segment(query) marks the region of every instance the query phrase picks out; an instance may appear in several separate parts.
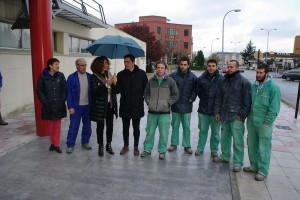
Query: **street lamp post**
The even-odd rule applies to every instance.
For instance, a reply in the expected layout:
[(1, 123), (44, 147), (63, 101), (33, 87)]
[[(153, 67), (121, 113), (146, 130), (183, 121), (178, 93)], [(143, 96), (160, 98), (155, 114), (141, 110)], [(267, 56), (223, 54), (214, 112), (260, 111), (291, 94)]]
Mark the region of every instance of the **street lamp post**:
[(211, 45), (211, 54), (212, 56), (212, 51), (213, 43), (215, 40), (219, 40), (219, 38), (216, 38), (212, 40)]
[(265, 60), (267, 64), (267, 55), (268, 51), (269, 37), (269, 33), (273, 30), (278, 30), (275, 28), (271, 29), (267, 29), (261, 28), (261, 30), (263, 30), (267, 31), (267, 46)]
[(236, 46), (238, 43), (242, 43), (240, 42), (229, 42), (235, 45), (234, 50), (234, 54), (236, 51)]
[(231, 10), (226, 13), (223, 18), (222, 31), (222, 49), (223, 63), (224, 66), (225, 57), (224, 56), (224, 24), (225, 18), (227, 15), (228, 14), (231, 12), (239, 12), (242, 10), (238, 9), (233, 9), (235, 10)]

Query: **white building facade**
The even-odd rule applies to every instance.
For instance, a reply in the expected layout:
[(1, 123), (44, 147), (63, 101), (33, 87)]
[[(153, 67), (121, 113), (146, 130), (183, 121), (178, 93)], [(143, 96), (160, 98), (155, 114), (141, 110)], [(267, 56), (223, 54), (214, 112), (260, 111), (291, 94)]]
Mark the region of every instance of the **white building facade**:
[[(8, 14), (1, 13), (0, 18), (0, 68), (3, 78), (3, 86), (1, 90), (1, 111), (3, 116), (34, 103), (33, 93), (32, 72), (32, 67), (30, 45), (30, 29), (11, 29), (13, 22)], [(53, 20), (53, 57), (60, 59), (60, 71), (64, 73), (66, 77), (73, 72), (76, 71), (75, 60), (79, 58), (83, 58), (87, 60), (88, 66), (88, 71), (91, 72), (89, 67), (95, 56), (93, 56), (84, 49), (94, 41), (106, 35), (120, 35), (132, 38), (137, 41), (146, 53), (146, 43), (135, 38), (120, 30), (108, 25), (107, 28), (89, 28), (61, 18), (55, 17)], [(111, 72), (116, 73), (124, 69), (123, 59), (118, 59), (114, 60), (111, 60)], [(145, 58), (137, 58), (136, 63), (141, 69), (145, 70), (146, 64)], [(2, 1), (0, 4), (1, 10), (7, 8), (13, 8), (12, 2), (8, 1)]]

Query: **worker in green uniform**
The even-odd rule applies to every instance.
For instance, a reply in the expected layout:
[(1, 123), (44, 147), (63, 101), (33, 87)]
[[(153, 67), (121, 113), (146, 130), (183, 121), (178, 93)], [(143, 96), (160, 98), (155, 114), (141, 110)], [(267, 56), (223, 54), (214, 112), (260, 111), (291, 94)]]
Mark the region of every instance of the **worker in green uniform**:
[(244, 167), (242, 171), (248, 172), (252, 172), (256, 173), (255, 180), (259, 181), (263, 181), (268, 174), (269, 170), (272, 141), (272, 131), (273, 125), (275, 120), (278, 115), (280, 108), (280, 97), (281, 95), (279, 87), (272, 81), (272, 77), (269, 74), (269, 66), (265, 64), (262, 64), (257, 67), (256, 76), (256, 81), (251, 87), (252, 108), (247, 120), (248, 138), (248, 151), (250, 163), (250, 167)]

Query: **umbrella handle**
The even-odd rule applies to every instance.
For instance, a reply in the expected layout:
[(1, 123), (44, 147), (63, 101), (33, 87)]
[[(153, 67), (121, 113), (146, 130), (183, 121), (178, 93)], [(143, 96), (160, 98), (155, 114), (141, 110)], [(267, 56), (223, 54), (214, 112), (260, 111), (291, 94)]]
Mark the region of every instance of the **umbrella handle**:
[(116, 74), (116, 58), (115, 60), (114, 73), (115, 76)]

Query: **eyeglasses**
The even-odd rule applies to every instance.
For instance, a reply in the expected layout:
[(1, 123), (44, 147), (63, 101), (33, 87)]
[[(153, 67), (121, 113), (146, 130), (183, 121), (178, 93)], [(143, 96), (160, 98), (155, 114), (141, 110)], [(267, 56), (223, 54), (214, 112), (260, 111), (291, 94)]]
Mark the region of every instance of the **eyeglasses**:
[(79, 64), (78, 66), (83, 66), (84, 67), (88, 65), (85, 64), (80, 64), (82, 65)]

